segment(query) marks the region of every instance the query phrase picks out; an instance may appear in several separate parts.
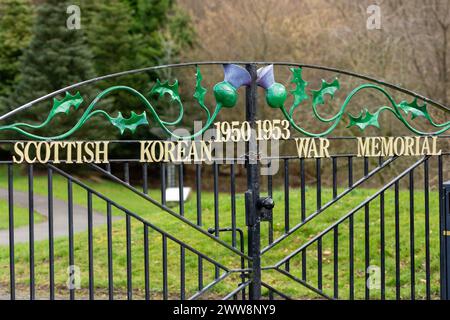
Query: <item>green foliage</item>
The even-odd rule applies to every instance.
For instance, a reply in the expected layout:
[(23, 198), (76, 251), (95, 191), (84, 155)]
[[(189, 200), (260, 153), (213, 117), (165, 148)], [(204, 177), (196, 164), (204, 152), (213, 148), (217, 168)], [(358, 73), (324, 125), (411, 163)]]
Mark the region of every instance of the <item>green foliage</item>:
[(177, 47), (176, 50), (176, 54), (179, 54), (181, 50), (187, 47), (193, 47), (196, 43), (196, 35), (195, 31), (192, 26), (192, 22), (189, 15), (176, 6), (174, 6), (169, 14), (168, 18), (167, 29), (172, 38), (175, 42)]
[(329, 95), (330, 95), (332, 99), (335, 93), (340, 87), (338, 79), (335, 79), (335, 80), (329, 83), (324, 80), (322, 80), (322, 82), (321, 89), (317, 90), (311, 90), (313, 97), (313, 104), (316, 105), (324, 104), (324, 96), (328, 94)]
[[(69, 30), (66, 26), (67, 15), (66, 10), (70, 3), (66, 1), (48, 0), (37, 7), (37, 14), (35, 24), (32, 30), (32, 38), (30, 44), (26, 49), (21, 60), (21, 80), (11, 98), (12, 105), (17, 106), (61, 88), (93, 77), (94, 73), (91, 62), (92, 56), (86, 44), (85, 37), (83, 30)], [(39, 114), (33, 113), (36, 118), (42, 118)]]
[[(172, 0), (103, 0), (93, 1), (83, 0), (67, 1), (49, 0), (32, 4), (30, 0), (3, 0), (0, 4), (0, 98), (7, 95), (7, 100), (0, 103), (3, 113), (66, 86), (101, 75), (167, 62), (172, 62), (184, 47), (194, 43), (194, 35), (188, 16), (177, 8)], [(85, 109), (80, 107), (82, 101), (89, 102), (96, 96), (96, 91), (115, 85), (119, 78), (120, 84), (144, 90), (157, 78), (155, 73), (142, 73), (104, 81), (84, 87), (75, 96), (55, 97), (53, 109), (48, 113), (49, 101), (42, 103), (42, 108), (37, 105), (27, 112), (23, 112), (8, 120), (10, 123), (27, 122), (47, 123), (59, 121), (57, 126), (46, 126), (45, 132), (38, 133), (47, 136), (59, 134), (71, 127)], [(143, 105), (137, 99), (123, 91), (102, 99), (101, 108), (109, 115), (115, 115), (119, 124), (133, 118), (129, 113), (122, 116), (119, 112)], [(119, 136), (118, 132), (111, 133), (99, 122), (103, 119), (95, 117), (79, 134), (87, 134), (92, 138), (115, 138)], [(81, 8), (81, 30), (69, 30), (66, 26), (68, 15), (66, 11), (68, 6), (74, 4)], [(171, 97), (181, 104), (181, 99), (176, 88), (176, 95)], [(38, 129), (40, 125), (26, 124), (29, 128)], [(170, 46), (166, 47), (166, 39), (170, 39)], [(71, 107), (75, 107), (68, 117), (67, 115)], [(158, 83), (161, 91), (164, 84)], [(165, 107), (162, 113), (168, 112)], [(171, 87), (167, 82), (167, 89)]]
[(309, 97), (307, 93), (306, 92), (306, 87), (308, 84), (308, 82), (304, 81), (302, 77), (302, 69), (300, 68), (290, 68), (291, 71), (293, 75), (293, 78), (291, 82), (295, 85), (295, 89), (294, 89), (290, 91), (292, 94), (294, 98), (294, 102), (292, 108), (294, 109), (304, 101), (309, 99)]
[(160, 98), (166, 94), (170, 96), (172, 101), (176, 101), (181, 104), (181, 100), (179, 94), (179, 87), (177, 79), (173, 84), (168, 83), (170, 82), (168, 81), (161, 82), (159, 81), (161, 80), (157, 79), (156, 83), (152, 88), (150, 92), (150, 96), (157, 95), (159, 99)]
[(372, 114), (371, 114), (366, 107), (363, 112), (362, 110), (359, 115), (355, 117), (350, 114), (348, 114), (350, 121), (349, 125), (346, 127), (357, 126), (362, 130), (363, 130), (369, 126), (373, 126), (379, 128), (380, 128), (378, 120), (379, 115), (383, 108), (381, 108), (374, 113)]
[(60, 113), (64, 113), (68, 114), (72, 105), (76, 110), (80, 106), (83, 101), (83, 99), (78, 91), (75, 95), (72, 95), (68, 92), (66, 92), (66, 96), (61, 100), (54, 98), (53, 105), (53, 107), (50, 113), (50, 117), (52, 117), (57, 114)]
[(123, 134), (125, 130), (130, 130), (130, 132), (134, 133), (139, 125), (148, 125), (147, 117), (145, 111), (141, 114), (136, 114), (136, 113), (132, 111), (131, 114), (130, 118), (124, 118), (121, 112), (119, 112), (117, 117), (115, 118), (109, 118), (110, 122), (116, 127), (119, 129), (121, 134)]
[(136, 60), (137, 51), (136, 46), (138, 45), (137, 40), (130, 32), (133, 26), (132, 11), (126, 3), (120, 0), (101, 0), (99, 1), (83, 1), (81, 5), (82, 15), (85, 15), (83, 27), (86, 31), (87, 41), (92, 54), (92, 59), (97, 75), (103, 75), (130, 69), (137, 66), (138, 62)]
[(412, 117), (413, 120), (417, 117), (424, 117), (430, 121), (431, 122), (433, 121), (432, 120), (428, 112), (426, 107), (427, 107), (425, 102), (423, 105), (419, 105), (417, 99), (416, 97), (412, 102), (408, 103), (407, 101), (401, 101), (398, 105), (398, 107), (406, 113), (406, 114), (411, 113)]
[(205, 105), (205, 96), (208, 90), (201, 85), (203, 78), (201, 73), (200, 68), (197, 67), (196, 78), (196, 84), (195, 91), (193, 96), (197, 101), (202, 108), (206, 110), (208, 110), (206, 106)]
[[(86, 27), (89, 46), (92, 52), (95, 69), (98, 75), (110, 74), (116, 72), (169, 62), (173, 62), (173, 57), (165, 61), (166, 49), (163, 44), (163, 34), (167, 25), (172, 26), (172, 12), (175, 8), (171, 1), (164, 0), (160, 1), (99, 0), (94, 2), (88, 1), (83, 1), (82, 8), (86, 8)], [(108, 98), (109, 102), (104, 104), (101, 108), (111, 114), (123, 110), (142, 107), (141, 103), (126, 93), (119, 92)], [(155, 81), (157, 76), (155, 73), (141, 73), (128, 76), (120, 77), (120, 85), (126, 85), (141, 90), (147, 89), (149, 83)], [(179, 32), (180, 35), (169, 35), (179, 39), (181, 44), (177, 45), (177, 49), (169, 48), (171, 53), (178, 54), (184, 42), (180, 29), (170, 27), (172, 32)], [(117, 78), (103, 81), (99, 85), (101, 89), (117, 85)], [(170, 109), (166, 107), (162, 108), (155, 106), (160, 114), (167, 114)], [(185, 30), (190, 29), (179, 21), (183, 19), (176, 18), (177, 24)], [(176, 100), (181, 103), (179, 94)], [(192, 38), (186, 41), (192, 42)], [(110, 131), (107, 137), (111, 137)]]
[(23, 53), (23, 49), (28, 45), (31, 35), (31, 28), (33, 21), (33, 17), (30, 0), (2, 0), (0, 3), (0, 99), (8, 96), (18, 81), (19, 75), (19, 59)]

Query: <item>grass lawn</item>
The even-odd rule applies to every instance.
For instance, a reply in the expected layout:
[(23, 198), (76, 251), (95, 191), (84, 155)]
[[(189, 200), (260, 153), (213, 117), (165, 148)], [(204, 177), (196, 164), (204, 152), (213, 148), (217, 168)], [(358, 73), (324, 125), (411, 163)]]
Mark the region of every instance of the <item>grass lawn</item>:
[[(239, 268), (241, 258), (184, 225), (167, 213), (121, 187), (109, 182), (89, 181), (90, 185), (126, 207), (172, 235), (185, 241), (206, 255), (210, 256), (229, 268)], [(414, 195), (414, 275), (410, 271), (412, 265), (410, 239), (409, 191), (405, 190), (400, 191), (400, 278), (402, 298), (410, 298), (411, 277), (415, 282), (415, 298), (424, 298), (426, 285), (424, 193), (418, 188)], [(295, 233), (291, 237), (262, 256), (262, 266), (271, 266), (327, 227), (376, 190), (358, 188)], [(385, 242), (386, 298), (395, 298), (395, 230), (393, 189), (385, 192)], [(126, 292), (127, 276), (126, 242), (126, 225), (123, 219), (113, 223), (113, 265), (114, 287), (116, 297), (121, 296)], [(364, 210), (360, 210), (354, 217), (354, 244), (355, 298), (364, 299), (365, 281), (365, 233)], [(437, 298), (439, 294), (439, 252), (438, 195), (436, 191), (430, 191), (430, 283), (432, 297)], [(103, 298), (108, 288), (107, 230), (105, 226), (94, 229), (94, 282), (97, 295)], [(144, 263), (143, 224), (132, 217), (131, 223), (132, 267), (132, 280), (134, 295), (142, 298), (144, 287)], [(349, 298), (349, 223), (347, 219), (338, 228), (338, 286), (340, 298)], [(149, 229), (150, 286), (153, 297), (161, 298), (162, 286), (162, 240), (159, 232)], [(370, 265), (381, 267), (380, 202), (378, 198), (369, 205)], [(48, 241), (42, 241), (35, 244), (35, 265), (36, 285), (39, 296), (48, 297), (49, 260)], [(60, 295), (67, 297), (68, 239), (60, 238), (55, 240), (55, 283)], [(263, 271), (263, 280), (283, 292), (296, 298), (317, 298), (317, 295), (275, 271)], [(87, 295), (86, 289), (89, 283), (88, 270), (88, 240), (87, 231), (75, 235), (74, 263), (81, 269), (81, 290), (77, 291), (78, 298)], [(334, 257), (334, 239), (332, 231), (322, 238), (322, 259), (323, 289), (329, 296), (333, 294)], [(179, 298), (180, 286), (180, 245), (168, 240), (168, 285), (170, 297)], [(16, 285), (25, 295), (29, 277), (29, 244), (19, 244), (15, 246)], [(185, 256), (187, 297), (196, 292), (198, 284), (198, 256), (186, 250)], [(281, 236), (285, 228), (284, 190), (275, 190), (273, 195), (276, 205), (274, 212), (274, 238)], [(317, 286), (318, 277), (317, 243), (313, 243), (306, 252), (306, 279), (312, 286)], [(214, 226), (214, 194), (204, 191), (202, 195), (202, 222), (205, 229)], [(219, 223), (220, 227), (229, 227), (231, 223), (231, 198), (229, 193), (220, 193), (218, 199)], [(9, 285), (9, 252), (7, 247), (0, 247), (0, 284), (7, 295)], [(290, 227), (300, 222), (300, 192), (293, 187), (290, 191)], [(234, 289), (240, 281), (237, 274), (218, 284), (210, 293), (215, 297), (222, 297)], [(56, 198), (67, 199), (67, 180), (55, 174), (54, 181), (54, 192)], [(246, 231), (244, 212), (244, 194), (236, 194), (237, 225)], [(185, 205), (185, 217), (196, 223), (196, 194), (192, 193)], [(214, 265), (203, 261), (203, 284), (207, 284), (214, 280)], [(308, 188), (306, 205), (308, 214), (315, 212), (316, 188)], [(35, 193), (47, 195), (47, 177), (34, 177)], [(301, 277), (302, 261), (299, 255), (290, 261), (290, 270), (293, 275)], [(74, 185), (74, 202), (86, 207), (86, 191)], [(14, 188), (27, 191), (27, 177), (16, 176)], [(94, 196), (94, 211), (106, 212), (105, 202)], [(263, 246), (268, 244), (268, 222), (261, 222)], [(7, 224), (6, 207), (1, 207), (0, 226)], [(323, 189), (322, 198), (324, 203), (332, 198), (331, 190)], [(231, 245), (231, 234), (225, 231), (220, 238)], [(0, 188), (6, 188), (5, 172), (0, 172)], [(375, 288), (370, 291), (371, 298), (380, 298), (380, 290)], [(159, 190), (150, 190), (150, 195), (159, 200)], [(119, 210), (113, 210), (115, 216), (124, 216)]]
[[(28, 225), (29, 219), (28, 209), (20, 207), (14, 206), (14, 224), (15, 228)], [(8, 229), (9, 225), (9, 219), (8, 202), (4, 200), (0, 200), (0, 230)], [(46, 217), (34, 211), (34, 222), (37, 223), (45, 221)]]

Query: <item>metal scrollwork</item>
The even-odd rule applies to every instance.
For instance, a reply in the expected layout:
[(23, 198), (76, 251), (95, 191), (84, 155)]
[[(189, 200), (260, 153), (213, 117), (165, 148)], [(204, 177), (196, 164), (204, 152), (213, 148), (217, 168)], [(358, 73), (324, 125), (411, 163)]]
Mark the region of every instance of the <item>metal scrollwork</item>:
[[(288, 111), (285, 104), (289, 92), (284, 85), (276, 82), (272, 65), (258, 69), (256, 83), (266, 90), (266, 101), (269, 106), (280, 110), (294, 129), (307, 136), (314, 137), (320, 137), (328, 135), (336, 128), (346, 113), (349, 119), (348, 127), (356, 126), (364, 131), (368, 126), (380, 127), (379, 116), (384, 111), (390, 112), (412, 132), (419, 135), (435, 135), (442, 134), (450, 128), (450, 121), (441, 124), (435, 123), (428, 112), (426, 103), (420, 104), (416, 97), (412, 102), (404, 101), (397, 103), (391, 95), (383, 88), (377, 85), (368, 83), (358, 86), (349, 93), (338, 111), (334, 116), (327, 118), (320, 115), (318, 107), (325, 104), (325, 98), (328, 94), (332, 99), (340, 88), (340, 84), (337, 78), (330, 82), (323, 80), (320, 89), (307, 91), (308, 82), (303, 80), (301, 67), (291, 68), (293, 89), (289, 91), (293, 98), (293, 102)], [(178, 107), (178, 114), (175, 120), (171, 121), (162, 120), (147, 97), (133, 88), (126, 86), (113, 86), (103, 91), (91, 102), (75, 125), (64, 133), (50, 137), (40, 135), (30, 132), (30, 130), (39, 130), (49, 125), (56, 115), (62, 113), (69, 114), (73, 107), (76, 111), (85, 101), (79, 92), (73, 95), (66, 91), (64, 99), (53, 99), (53, 106), (45, 121), (40, 124), (17, 123), (0, 126), (0, 131), (15, 131), (29, 138), (40, 140), (59, 140), (67, 138), (76, 132), (90, 119), (95, 116), (103, 116), (109, 123), (118, 128), (122, 135), (126, 130), (134, 133), (139, 126), (149, 125), (147, 114), (170, 136), (179, 139), (192, 139), (201, 135), (211, 126), (222, 108), (232, 108), (236, 105), (238, 98), (237, 90), (242, 86), (249, 86), (253, 80), (247, 70), (235, 64), (224, 64), (224, 80), (216, 84), (213, 89), (216, 104), (212, 115), (205, 103), (205, 96), (208, 90), (202, 86), (202, 75), (197, 65), (196, 72), (196, 85), (193, 97), (206, 115), (205, 125), (199, 130), (188, 136), (180, 136), (168, 127), (178, 125), (182, 122), (184, 114), (184, 107), (179, 92), (179, 84), (176, 79), (173, 83), (157, 81), (149, 92), (149, 97), (154, 97), (158, 99), (167, 94)], [(146, 110), (139, 115), (132, 110), (129, 117), (124, 117), (120, 111), (115, 117), (104, 110), (96, 109), (98, 102), (108, 95), (118, 91), (124, 91), (137, 98), (144, 106)], [(361, 91), (372, 89), (382, 94), (389, 101), (389, 106), (382, 106), (372, 114), (366, 107), (356, 116), (345, 111), (352, 98)], [(311, 132), (303, 128), (294, 121), (294, 113), (303, 102), (311, 99), (312, 111), (315, 118), (324, 123), (330, 124), (329, 128), (319, 133)], [(418, 117), (424, 117), (436, 130), (432, 132), (425, 132), (416, 128), (407, 121), (404, 115), (411, 114), (412, 120)]]
[[(145, 125), (149, 125), (147, 117), (147, 111), (158, 125), (169, 135), (178, 139), (192, 139), (204, 133), (211, 125), (215, 120), (219, 112), (223, 107), (228, 108), (234, 107), (237, 101), (238, 97), (237, 89), (243, 85), (248, 85), (251, 81), (250, 76), (244, 68), (236, 65), (229, 64), (224, 66), (225, 77), (223, 81), (215, 85), (213, 90), (216, 102), (216, 105), (212, 115), (205, 104), (205, 96), (207, 91), (202, 85), (202, 74), (197, 66), (195, 91), (193, 96), (202, 110), (206, 113), (206, 120), (205, 124), (201, 129), (189, 136), (179, 136), (167, 127), (180, 124), (183, 118), (184, 112), (184, 107), (179, 94), (179, 85), (177, 80), (173, 83), (157, 81), (150, 91), (149, 95), (159, 98), (165, 95), (170, 96), (171, 101), (178, 105), (178, 115), (174, 121), (166, 121), (162, 120), (146, 96), (133, 88), (126, 86), (113, 86), (103, 91), (91, 102), (75, 125), (69, 130), (59, 135), (48, 137), (32, 133), (27, 130), (37, 130), (46, 127), (56, 115), (62, 113), (69, 114), (73, 107), (76, 111), (84, 101), (79, 91), (74, 96), (67, 92), (62, 100), (54, 99), (52, 108), (45, 121), (40, 124), (16, 123), (8, 125), (0, 126), (0, 131), (13, 130), (29, 138), (40, 140), (59, 140), (64, 139), (70, 136), (80, 129), (89, 119), (95, 116), (103, 116), (114, 126), (118, 128), (122, 134), (127, 130), (134, 133), (139, 126)], [(139, 114), (132, 111), (129, 118), (124, 117), (120, 111), (115, 118), (105, 111), (100, 109), (95, 109), (98, 102), (110, 94), (119, 91), (124, 91), (138, 98), (147, 110)]]

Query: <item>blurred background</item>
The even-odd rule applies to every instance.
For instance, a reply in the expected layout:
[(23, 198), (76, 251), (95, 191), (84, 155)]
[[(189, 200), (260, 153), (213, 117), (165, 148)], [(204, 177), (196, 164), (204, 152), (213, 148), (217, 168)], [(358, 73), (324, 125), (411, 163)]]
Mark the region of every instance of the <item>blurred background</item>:
[[(143, 67), (190, 61), (220, 60), (259, 61), (282, 61), (329, 66), (368, 75), (412, 90), (446, 105), (449, 98), (450, 0), (371, 1), (291, 0), (202, 1), (196, 0), (102, 0), (92, 1), (28, 0), (0, 0), (0, 115), (8, 112), (32, 100), (71, 84), (102, 75)], [(205, 116), (192, 97), (195, 84), (195, 67), (188, 67), (140, 73), (101, 81), (79, 88), (85, 102), (78, 110), (71, 110), (70, 115), (60, 114), (54, 120), (58, 125), (45, 128), (39, 132), (50, 136), (67, 131), (79, 118), (88, 104), (101, 91), (113, 85), (129, 85), (147, 96), (157, 78), (170, 81), (179, 80), (181, 97), (185, 108), (185, 116), (181, 126), (192, 130), (194, 120), (204, 120)], [(166, 139), (150, 116), (150, 128), (142, 125), (133, 136), (128, 131), (123, 135), (115, 128), (106, 124), (104, 119), (94, 117), (72, 138), (82, 139)], [(328, 100), (321, 109), (323, 116), (335, 114), (348, 93), (364, 81), (334, 73), (307, 69), (303, 74), (309, 89), (319, 89), (321, 78), (329, 81), (338, 76), (342, 87), (332, 100)], [(355, 127), (348, 129), (344, 120), (334, 131), (333, 135), (399, 135), (410, 134), (389, 112), (380, 116), (381, 129), (370, 127), (363, 132)], [(115, 116), (120, 110), (125, 117), (129, 117), (131, 111), (141, 112), (145, 109), (139, 101), (124, 92), (103, 99), (99, 106)], [(36, 123), (43, 122), (53, 104), (49, 99), (5, 120), (2, 124), (25, 120)], [(366, 106), (372, 112), (386, 103), (385, 98), (372, 91), (356, 96), (347, 110), (356, 115)], [(215, 108), (212, 86), (224, 78), (221, 65), (201, 67), (204, 80), (203, 85), (208, 91), (205, 102), (211, 111)], [(316, 120), (307, 100), (296, 112), (295, 119), (307, 129), (314, 131), (322, 130), (327, 127)], [(178, 109), (169, 99), (151, 100), (159, 115), (165, 119), (175, 119)], [(233, 110), (222, 110), (217, 120), (244, 120), (243, 89), (239, 90), (241, 98)], [(266, 107), (264, 99), (259, 98), (259, 118), (283, 118), (279, 111)], [(275, 67), (276, 80), (290, 87), (291, 73), (287, 67)], [(438, 124), (449, 120), (448, 114), (429, 105), (429, 112)], [(413, 119), (416, 128), (428, 129), (426, 118)], [(412, 97), (391, 90), (397, 102), (403, 100), (412, 101)], [(111, 151), (124, 157), (131, 151), (118, 145)], [(282, 153), (292, 154), (294, 145), (281, 143)], [(2, 139), (16, 139), (21, 137), (13, 132), (2, 132)], [(76, 5), (79, 12), (67, 8)], [(78, 26), (74, 21), (74, 13), (78, 19)]]
[[(0, 116), (39, 97), (84, 80), (132, 69), (194, 61), (282, 61), (326, 66), (362, 74), (406, 88), (445, 105), (449, 105), (450, 0), (69, 0), (0, 0)], [(260, 176), (261, 195), (270, 195), (276, 203), (272, 221), (262, 224), (263, 246), (284, 235), (294, 226), (319, 213), (327, 212), (302, 228), (269, 255), (263, 265), (271, 265), (314, 237), (319, 240), (308, 251), (308, 262), (297, 257), (289, 263), (296, 277), (322, 283), (317, 266), (323, 262), (324, 290), (347, 298), (348, 275), (355, 273), (356, 299), (366, 297), (367, 267), (386, 263), (388, 298), (395, 298), (401, 281), (401, 298), (438, 298), (440, 286), (440, 262), (438, 256), (441, 231), (439, 222), (441, 182), (450, 180), (449, 135), (440, 135), (438, 147), (448, 153), (402, 176), (420, 157), (403, 157), (379, 171), (387, 159), (356, 157), (356, 136), (400, 136), (413, 134), (389, 111), (379, 116), (380, 129), (372, 126), (363, 131), (356, 127), (347, 128), (349, 119), (346, 114), (331, 135), (335, 137), (330, 153), (340, 157), (317, 159), (297, 159), (294, 140), (280, 141), (280, 157), (271, 162), (279, 169), (275, 176)], [(147, 165), (138, 160), (139, 143), (122, 140), (168, 139), (142, 102), (126, 92), (117, 92), (102, 99), (96, 107), (117, 118), (119, 111), (126, 118), (146, 111), (149, 126), (139, 126), (135, 133), (122, 132), (101, 116), (93, 117), (69, 139), (80, 140), (120, 140), (110, 144), (110, 164), (99, 169), (88, 165), (57, 165), (58, 172), (41, 165), (10, 165), (12, 142), (28, 138), (11, 131), (0, 131), (0, 189), (0, 234), (7, 235), (7, 228), (31, 226), (23, 230), (32, 230), (35, 217), (47, 235), (46, 208), (33, 210), (30, 204), (34, 196), (44, 205), (53, 197), (62, 205), (54, 212), (66, 220), (66, 213), (74, 203), (83, 220), (93, 190), (130, 210), (113, 210), (113, 216), (123, 219), (113, 223), (113, 229), (99, 228), (94, 233), (96, 294), (106, 297), (109, 283), (109, 243), (114, 236), (114, 289), (119, 297), (128, 291), (128, 270), (132, 270), (134, 295), (143, 296), (144, 280), (142, 221), (133, 218), (130, 234), (124, 217), (132, 212), (212, 257), (239, 264), (238, 257), (228, 255), (178, 219), (152, 204), (144, 194), (165, 205), (168, 189), (192, 189), (186, 201), (167, 201), (174, 211), (205, 230), (209, 228), (233, 247), (232, 233), (216, 230), (234, 225), (246, 229), (245, 192), (248, 188), (245, 165), (218, 164), (214, 165), (152, 163)], [(161, 118), (168, 121), (177, 119), (179, 107), (167, 94), (159, 99), (150, 93), (157, 80), (179, 82), (179, 93), (184, 109), (183, 122), (169, 129), (184, 128), (193, 132), (194, 120), (205, 121), (206, 115), (193, 96), (196, 84), (196, 66), (162, 68), (100, 80), (71, 90), (70, 94), (80, 93), (84, 102), (77, 108), (57, 114), (46, 127), (29, 131), (46, 137), (58, 135), (71, 129), (99, 93), (113, 85), (131, 86), (147, 99)], [(310, 99), (302, 102), (294, 113), (294, 121), (311, 132), (321, 132), (330, 126), (319, 121), (312, 109), (311, 90), (319, 90), (323, 79), (329, 82), (339, 77), (340, 88), (331, 99), (328, 94), (317, 112), (326, 119), (335, 115), (350, 92), (367, 81), (339, 73), (304, 67), (302, 74)], [(47, 295), (49, 251), (45, 240), (36, 244), (36, 259), (30, 263), (34, 246), (25, 241), (15, 248), (18, 297), (28, 294), (31, 269), (36, 264), (36, 284), (39, 296)], [(152, 298), (164, 297), (162, 234), (150, 233)], [(186, 250), (187, 289), (192, 293), (203, 287), (201, 272), (205, 271), (205, 285), (214, 279), (215, 268)], [(54, 103), (53, 97), (0, 121), (0, 126), (20, 122), (37, 125), (46, 119)], [(55, 242), (56, 287), (66, 297), (67, 262), (72, 251), (66, 236)], [(185, 261), (178, 243), (171, 241), (168, 252), (170, 298), (183, 291), (179, 274)], [(372, 113), (390, 102), (373, 89), (354, 96), (346, 111), (356, 117), (365, 107)], [(199, 65), (206, 90), (205, 103), (211, 113), (216, 106), (212, 88), (224, 78), (222, 64)], [(86, 273), (90, 264), (88, 231), (75, 236), (75, 262), (84, 270), (83, 287), (87, 288), (91, 276)], [(245, 88), (240, 88), (237, 106), (220, 110), (216, 121), (245, 121)], [(11, 251), (0, 244), (0, 300), (10, 282)], [(259, 87), (257, 106), (259, 119), (285, 119), (280, 111), (266, 106), (263, 89)], [(296, 291), (289, 280), (268, 275), (269, 282), (299, 298), (311, 298), (310, 292)], [(275, 80), (292, 90), (292, 74), (288, 66), (274, 65)], [(403, 115), (417, 130), (434, 131), (425, 117), (412, 118), (411, 113)], [(449, 113), (428, 103), (427, 109), (436, 123), (450, 121)], [(110, 203), (94, 194), (93, 208), (102, 218), (107, 217)], [(373, 202), (360, 208), (355, 218), (337, 226), (336, 221), (374, 195)], [(414, 97), (387, 87), (397, 104), (403, 101), (412, 102)], [(355, 252), (355, 269), (347, 273), (350, 259), (350, 239)], [(397, 177), (401, 179), (378, 197), (378, 190)], [(401, 251), (401, 280), (397, 274), (397, 244)], [(20, 193), (6, 200), (8, 187)], [(215, 292), (229, 293), (236, 282)], [(327, 228), (330, 232), (327, 237), (315, 237)], [(128, 259), (128, 249), (133, 243), (133, 258)], [(287, 110), (293, 103), (292, 95), (288, 95)], [(85, 296), (86, 291), (77, 291), (77, 297)], [(292, 138), (302, 136), (292, 129)], [(309, 270), (303, 276), (300, 266)], [(380, 291), (370, 292), (378, 299)], [(140, 192), (131, 191), (129, 184)]]

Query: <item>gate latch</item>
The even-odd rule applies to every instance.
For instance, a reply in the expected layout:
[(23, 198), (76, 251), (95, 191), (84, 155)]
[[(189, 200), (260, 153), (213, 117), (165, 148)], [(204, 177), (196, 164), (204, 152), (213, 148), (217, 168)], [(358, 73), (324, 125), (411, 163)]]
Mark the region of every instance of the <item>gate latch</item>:
[(273, 212), (272, 208), (273, 209), (275, 205), (274, 200), (270, 197), (262, 197), (257, 200), (257, 201), (256, 205), (260, 219), (260, 221), (271, 221), (272, 219)]

